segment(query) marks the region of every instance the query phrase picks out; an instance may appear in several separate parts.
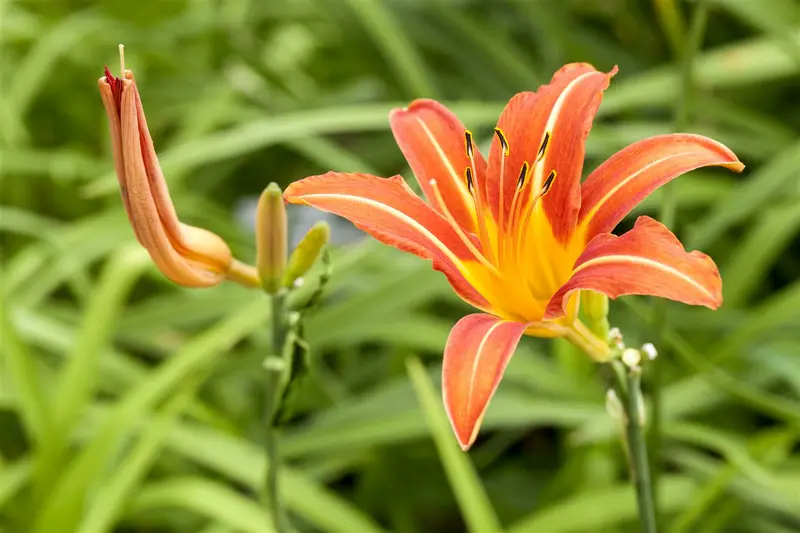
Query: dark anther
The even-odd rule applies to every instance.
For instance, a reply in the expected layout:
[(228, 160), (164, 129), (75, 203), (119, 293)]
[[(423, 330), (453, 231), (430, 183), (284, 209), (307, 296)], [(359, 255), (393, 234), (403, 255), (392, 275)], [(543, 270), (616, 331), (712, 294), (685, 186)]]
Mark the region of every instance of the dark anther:
[(544, 196), (550, 189), (557, 175), (557, 173), (554, 169), (548, 176), (543, 185), (541, 191), (540, 196)]
[(474, 185), (472, 171), (470, 167), (466, 167), (465, 173), (467, 184), (468, 190), (471, 195), (474, 195)]
[(525, 179), (528, 173), (529, 166), (527, 162), (523, 162), (521, 170), (518, 178), (517, 185), (517, 189), (521, 189), (524, 184)]
[(545, 156), (546, 152), (550, 139), (550, 133), (545, 131), (545, 135), (538, 153), (537, 156), (537, 162), (541, 160)]
[(467, 155), (470, 160), (473, 158), (473, 144), (472, 135), (470, 131), (465, 131), (465, 139), (466, 149)]
[(494, 132), (499, 140), (503, 154), (506, 158), (509, 154), (510, 148), (504, 133), (498, 128), (494, 128)]

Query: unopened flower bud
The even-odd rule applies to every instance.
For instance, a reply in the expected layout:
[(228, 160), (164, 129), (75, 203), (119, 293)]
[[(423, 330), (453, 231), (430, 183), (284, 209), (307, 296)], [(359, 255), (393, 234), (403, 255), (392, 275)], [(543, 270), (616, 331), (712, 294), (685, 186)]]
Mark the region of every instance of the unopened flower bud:
[(301, 240), (291, 255), (283, 280), (284, 287), (291, 287), (312, 267), (324, 246), (327, 244), (330, 236), (330, 230), (328, 225), (325, 221), (320, 221), (315, 224), (306, 234)]
[(621, 357), (623, 363), (629, 368), (638, 367), (641, 361), (641, 354), (639, 350), (631, 348), (626, 348), (628, 349), (623, 350)]
[(623, 335), (618, 327), (614, 327), (609, 330), (608, 335), (608, 341), (611, 345), (616, 347), (621, 350), (624, 349)]
[(655, 360), (658, 354), (655, 346), (651, 343), (645, 343), (641, 348), (641, 352), (645, 354), (649, 360)]
[(584, 312), (588, 318), (595, 321), (607, 318), (609, 310), (609, 301), (607, 295), (591, 290), (586, 290), (582, 292), (582, 303)]
[(262, 281), (262, 285), (266, 292), (273, 294), (280, 288), (282, 278), (286, 267), (287, 257), (287, 217), (281, 189), (277, 184), (271, 183), (264, 191), (259, 199), (256, 215), (256, 227), (257, 269)]
[(581, 304), (589, 327), (595, 335), (602, 339), (608, 338), (609, 328), (608, 314), (609, 308), (608, 297), (604, 294), (590, 290), (585, 290), (581, 292)]
[(150, 135), (141, 101), (132, 71), (125, 69), (120, 45), (122, 77), (117, 79), (106, 67), (105, 75), (97, 81), (109, 122), (115, 168), (125, 209), (137, 240), (145, 248), (160, 271), (173, 282), (187, 287), (206, 287), (215, 285), (228, 277), (232, 269), (236, 270), (237, 281), (254, 286), (255, 274), (247, 272), (245, 267), (233, 259), (228, 245), (217, 235), (204, 229), (183, 224), (178, 220)]

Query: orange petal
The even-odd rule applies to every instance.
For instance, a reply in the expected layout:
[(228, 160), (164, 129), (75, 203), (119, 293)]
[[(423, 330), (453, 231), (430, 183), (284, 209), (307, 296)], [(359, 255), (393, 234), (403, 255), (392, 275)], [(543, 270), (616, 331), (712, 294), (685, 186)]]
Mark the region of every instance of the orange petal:
[(590, 174), (583, 184), (580, 222), (588, 224), (586, 239), (590, 239), (596, 235), (609, 232), (629, 213), (631, 209), (655, 189), (684, 173), (704, 166), (722, 166), (739, 173), (744, 167), (732, 151), (723, 145), (704, 136), (689, 134), (670, 134), (651, 137), (635, 143), (619, 151)]
[[(421, 99), (413, 101), (407, 108), (393, 110), (390, 114), (390, 124), (397, 143), (407, 160), (429, 202), (440, 212), (444, 212), (431, 189), (430, 180), (435, 179), (440, 187), (443, 200), (455, 219), (466, 231), (475, 232), (475, 205), (465, 177), (465, 171), (471, 165), (467, 152), (465, 137), (466, 127), (446, 108), (434, 100)], [(476, 183), (484, 183), (486, 163), (473, 141)]]
[(542, 202), (556, 238), (564, 243), (574, 230), (580, 206), (580, 184), (585, 148), (585, 140), (601, 100), (603, 90), (608, 87), (610, 79), (616, 72), (616, 68), (606, 75), (585, 62), (567, 65), (554, 74), (550, 84), (543, 86), (535, 93), (521, 93), (512, 98), (499, 119), (498, 128), (505, 134), (510, 152), (504, 162), (499, 138), (493, 143), (489, 157), (488, 184), (490, 206), (498, 213), (502, 188), (503, 220), (508, 220), (508, 210), (515, 192), (523, 163), (527, 163), (531, 170), (525, 179), (530, 183), (521, 190), (521, 205), (525, 206), (531, 196), (539, 193), (552, 172), (556, 176)]
[(633, 229), (619, 237), (606, 233), (595, 236), (577, 260), (571, 277), (556, 293), (549, 302), (544, 319), (554, 319), (563, 316), (568, 299), (572, 292), (582, 289), (590, 289), (615, 298), (622, 295), (636, 294), (663, 297), (693, 305), (702, 305), (716, 310), (722, 302), (722, 282), (717, 268), (712, 259), (699, 251), (687, 253), (678, 239), (662, 224), (648, 217), (638, 218)]
[(443, 364), (443, 397), (446, 410), (460, 445), (464, 451), (471, 446), (476, 437), (489, 402), (499, 384), (508, 363), (518, 343), (526, 328), (526, 324), (502, 320), (488, 314), (472, 314), (461, 319), (451, 331), (445, 348)]
[(489, 304), (466, 279), (459, 267), (466, 261), (474, 260), (473, 255), (447, 220), (414, 194), (400, 176), (385, 179), (366, 174), (329, 172), (323, 175), (309, 177), (291, 184), (284, 193), (284, 198), (291, 203), (306, 204), (343, 217), (380, 241), (423, 258), (433, 260), (434, 268), (444, 273), (457, 293), (470, 304), (482, 308)]

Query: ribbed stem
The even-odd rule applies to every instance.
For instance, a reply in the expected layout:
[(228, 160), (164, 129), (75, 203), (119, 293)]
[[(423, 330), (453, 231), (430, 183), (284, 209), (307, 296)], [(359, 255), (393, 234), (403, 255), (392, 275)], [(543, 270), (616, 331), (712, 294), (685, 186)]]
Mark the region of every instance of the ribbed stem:
[(272, 308), (272, 337), (271, 352), (264, 365), (266, 375), (264, 397), (263, 413), (264, 435), (264, 449), (266, 457), (266, 463), (264, 483), (262, 498), (264, 503), (268, 508), (274, 529), (278, 533), (288, 533), (291, 529), (280, 498), (279, 481), (279, 472), (281, 460), (279, 456), (279, 429), (273, 426), (272, 420), (279, 405), (279, 389), (285, 373), (288, 369), (282, 357), (283, 348), (286, 336), (286, 329), (284, 320), (285, 310), (285, 296), (283, 291), (270, 296)]
[(646, 442), (644, 432), (643, 410), (644, 406), (641, 389), (641, 369), (637, 367), (630, 370), (627, 374), (627, 395), (625, 406), (628, 419), (627, 423), (626, 434), (632, 478), (636, 491), (640, 522), (644, 533), (657, 533), (657, 528), (655, 506), (654, 502)]

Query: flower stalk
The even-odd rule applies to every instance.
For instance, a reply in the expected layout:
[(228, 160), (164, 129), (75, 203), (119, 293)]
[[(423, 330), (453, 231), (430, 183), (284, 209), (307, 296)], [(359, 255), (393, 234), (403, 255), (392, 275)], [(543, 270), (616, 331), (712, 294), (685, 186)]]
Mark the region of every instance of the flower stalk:
[(632, 480), (636, 491), (640, 522), (644, 533), (656, 533), (657, 529), (655, 508), (647, 449), (644, 431), (645, 420), (643, 415), (644, 411), (644, 402), (641, 387), (641, 367), (635, 366), (628, 370), (626, 375), (627, 397), (624, 404), (627, 416), (626, 436)]
[[(636, 494), (638, 513), (643, 533), (657, 533), (656, 508), (647, 443), (645, 432), (646, 420), (645, 405), (641, 385), (642, 370), (641, 361), (652, 360), (649, 353), (656, 353), (650, 344), (640, 350), (625, 347), (621, 343), (613, 348), (614, 359), (610, 362), (617, 387), (609, 390), (606, 405), (613, 418), (620, 423), (622, 429), (623, 443), (628, 461), (631, 479)], [(610, 398), (616, 401), (609, 402)]]
[[(261, 495), (263, 505), (268, 509), (271, 525), (276, 533), (286, 533), (294, 531), (280, 496), (280, 477), (281, 461), (279, 448), (281, 427), (291, 412), (292, 393), (297, 389), (297, 384), (308, 369), (308, 348), (303, 338), (302, 320), (304, 315), (314, 304), (308, 301), (302, 309), (290, 309), (288, 297), (292, 290), (303, 284), (298, 282), (317, 260), (327, 243), (330, 234), (326, 224), (319, 224), (311, 229), (288, 259), (287, 214), (280, 187), (272, 182), (261, 195), (256, 212), (256, 242), (257, 268), (262, 287), (271, 304), (271, 340), (268, 354), (264, 361), (264, 397), (262, 409), (263, 441), (265, 460), (264, 480)], [(319, 287), (310, 300), (317, 300), (328, 276), (327, 270), (320, 277)]]
[(286, 341), (285, 314), (285, 291), (280, 291), (269, 296), (271, 304), (272, 315), (271, 322), (272, 328), (271, 355), (266, 358), (263, 365), (265, 370), (265, 385), (263, 411), (264, 437), (264, 449), (266, 461), (262, 500), (269, 511), (271, 520), (276, 533), (283, 533), (291, 530), (280, 496), (279, 483), (279, 473), (281, 462), (279, 451), (280, 428), (275, 426), (274, 421), (277, 412), (280, 407), (281, 391), (287, 378), (288, 366), (282, 355)]

